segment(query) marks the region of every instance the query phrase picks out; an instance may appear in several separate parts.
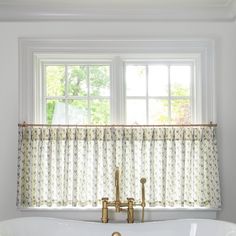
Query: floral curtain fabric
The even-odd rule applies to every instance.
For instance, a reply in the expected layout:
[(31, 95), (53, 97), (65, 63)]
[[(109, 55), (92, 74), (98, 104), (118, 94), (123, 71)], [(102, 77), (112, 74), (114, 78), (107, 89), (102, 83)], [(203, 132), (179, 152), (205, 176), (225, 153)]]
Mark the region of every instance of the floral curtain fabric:
[(85, 127), (81, 128), (51, 127), (19, 127), (18, 187), (17, 200), (17, 205), (24, 208), (29, 207), (67, 207), (100, 206), (102, 197), (107, 197), (111, 200), (115, 200), (115, 181), (114, 176), (116, 165), (120, 170), (120, 192), (123, 202), (128, 197), (134, 197), (136, 201), (141, 201), (141, 191), (140, 178), (147, 177), (146, 188), (146, 199), (149, 206), (168, 207), (196, 207), (219, 208), (221, 203), (216, 140), (216, 127)]

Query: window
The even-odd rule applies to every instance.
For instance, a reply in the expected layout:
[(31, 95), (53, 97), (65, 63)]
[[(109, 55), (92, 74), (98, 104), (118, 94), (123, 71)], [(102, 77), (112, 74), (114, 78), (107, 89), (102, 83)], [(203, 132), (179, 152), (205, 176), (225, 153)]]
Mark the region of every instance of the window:
[[(194, 116), (195, 107), (194, 82), (195, 78), (194, 71), (196, 64), (192, 58), (181, 60), (174, 57), (167, 60), (154, 58), (150, 59), (136, 58), (136, 60), (127, 58), (121, 58), (114, 60), (114, 56), (110, 56), (109, 60), (100, 61), (95, 56), (89, 60), (83, 59), (79, 61), (72, 61), (64, 55), (57, 55), (56, 60), (44, 58), (37, 69), (41, 75), (40, 80), (42, 91), (42, 99), (38, 105), (42, 111), (40, 119), (43, 123), (52, 124), (106, 124), (115, 123), (115, 119), (118, 123), (135, 124), (186, 124), (195, 122)], [(119, 93), (118, 88), (122, 91), (120, 101), (117, 96)], [(111, 72), (120, 70), (120, 74), (116, 75)], [(126, 107), (122, 111), (118, 111), (119, 106)], [(125, 71), (122, 77), (122, 71)], [(112, 115), (111, 110), (114, 111)]]

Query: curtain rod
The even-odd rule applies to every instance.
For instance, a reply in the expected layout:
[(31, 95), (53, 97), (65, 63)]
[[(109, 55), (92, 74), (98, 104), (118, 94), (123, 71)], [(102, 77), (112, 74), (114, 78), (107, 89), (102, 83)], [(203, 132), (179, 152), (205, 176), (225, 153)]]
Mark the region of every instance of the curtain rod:
[(218, 125), (211, 122), (208, 124), (176, 124), (170, 125), (172, 124), (160, 125), (124, 125), (118, 124), (112, 125), (77, 125), (67, 124), (69, 125), (61, 124), (50, 124), (52, 125), (46, 124), (29, 124), (25, 123), (21, 124), (18, 124), (19, 127), (215, 127)]

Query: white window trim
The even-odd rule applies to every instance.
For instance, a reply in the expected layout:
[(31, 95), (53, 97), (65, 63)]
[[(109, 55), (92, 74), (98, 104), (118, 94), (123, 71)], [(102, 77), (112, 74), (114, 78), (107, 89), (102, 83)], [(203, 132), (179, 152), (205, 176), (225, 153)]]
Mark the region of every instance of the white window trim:
[[(198, 92), (201, 92), (201, 96), (198, 96), (197, 105), (195, 106), (197, 110), (202, 111), (201, 115), (198, 111), (197, 115), (201, 117), (202, 123), (216, 122), (215, 91), (214, 66), (214, 40), (210, 39), (178, 39), (174, 40), (164, 39), (114, 39), (50, 39), (45, 38), (41, 39), (33, 38), (20, 38), (19, 41), (19, 122), (34, 122), (35, 118), (32, 112), (36, 108), (38, 103), (37, 99), (41, 99), (41, 95), (36, 96), (36, 92), (35, 88), (40, 88), (39, 77), (36, 67), (38, 67), (43, 54), (71, 54), (72, 58), (77, 54), (93, 54), (91, 53), (120, 55), (123, 59), (135, 57), (137, 60), (137, 56), (158, 54), (162, 59), (172, 54), (182, 54), (182, 58), (186, 57), (190, 54), (195, 55), (195, 59), (199, 69), (196, 73), (197, 77), (195, 87)], [(124, 91), (117, 89), (120, 94), (115, 94), (119, 100), (124, 96)], [(120, 106), (119, 110), (124, 111), (124, 107)], [(122, 73), (119, 71), (114, 71), (111, 73)], [(118, 55), (115, 60), (120, 60)], [(116, 83), (113, 79), (112, 83)], [(197, 116), (196, 120), (200, 120)]]
[[(189, 55), (195, 55), (198, 70), (195, 71), (196, 77), (194, 88), (201, 93), (197, 101), (197, 110), (202, 110), (202, 114), (196, 114), (202, 118), (202, 123), (217, 122), (216, 118), (215, 91), (214, 56), (214, 49), (215, 45), (214, 40), (210, 39), (136, 39), (132, 38), (120, 39), (63, 39), (41, 38), (19, 38), (19, 123), (25, 122), (33, 123), (35, 118), (33, 112), (38, 102), (43, 97), (36, 95), (36, 89), (40, 88), (39, 76), (41, 76), (36, 68), (40, 66), (40, 59), (43, 54), (70, 54), (73, 58), (77, 54), (85, 54), (87, 55), (97, 53), (105, 55), (104, 53), (116, 55), (114, 59), (115, 63), (121, 63), (119, 56), (123, 58), (132, 59), (133, 55), (137, 60), (137, 55), (141, 56), (144, 55), (159, 55), (162, 59), (172, 54), (182, 54), (182, 59), (189, 58)], [(216, 218), (217, 210), (211, 209), (203, 210), (196, 209), (192, 210), (174, 209), (176, 210), (161, 209), (162, 215), (159, 214), (160, 209), (148, 211), (150, 215), (150, 220), (170, 219), (177, 218), (195, 217)], [(73, 214), (73, 210), (69, 209), (62, 212), (63, 217), (71, 217), (79, 219), (97, 220), (100, 215), (100, 210), (92, 209), (93, 214), (85, 214), (81, 212), (79, 215)], [(117, 90), (112, 93), (119, 93), (115, 95), (119, 101), (125, 98), (123, 90), (119, 86), (123, 87), (124, 79), (120, 83), (116, 85)], [(111, 78), (120, 77), (124, 78), (123, 72), (119, 69), (111, 72), (117, 75)], [(31, 214), (32, 210), (22, 210), (21, 213), (25, 216)], [(50, 210), (50, 216), (54, 215), (59, 216), (58, 210)], [(37, 215), (48, 215), (43, 209), (42, 212), (37, 211)], [(125, 111), (121, 101), (118, 110)], [(118, 83), (114, 79), (110, 83)], [(65, 216), (65, 211), (69, 211), (67, 216)], [(111, 102), (116, 102), (113, 98)], [(196, 121), (200, 118), (196, 116)], [(33, 211), (35, 216), (35, 209)]]

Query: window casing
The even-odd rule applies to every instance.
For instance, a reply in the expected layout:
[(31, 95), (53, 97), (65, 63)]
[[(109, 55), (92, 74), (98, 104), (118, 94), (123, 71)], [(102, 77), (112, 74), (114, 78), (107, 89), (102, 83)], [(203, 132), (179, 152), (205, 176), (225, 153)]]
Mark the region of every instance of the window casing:
[(91, 61), (93, 58), (97, 62), (105, 60), (111, 62), (111, 78), (110, 83), (111, 87), (110, 94), (110, 115), (112, 124), (125, 124), (126, 118), (124, 115), (126, 110), (125, 103), (125, 92), (124, 67), (123, 63), (136, 62), (166, 61), (170, 62), (174, 60), (181, 62), (191, 60), (194, 66), (192, 71), (193, 77), (191, 89), (191, 111), (193, 123), (203, 123), (216, 122), (215, 95), (214, 64), (214, 41), (210, 39), (166, 39), (100, 39), (96, 40), (92, 39), (41, 39), (23, 38), (19, 40), (19, 123), (27, 122), (30, 123), (43, 123), (43, 108), (42, 104), (43, 98), (43, 89), (41, 81), (43, 71), (39, 69), (43, 63), (53, 62), (58, 63), (58, 59), (68, 62), (81, 61)]

